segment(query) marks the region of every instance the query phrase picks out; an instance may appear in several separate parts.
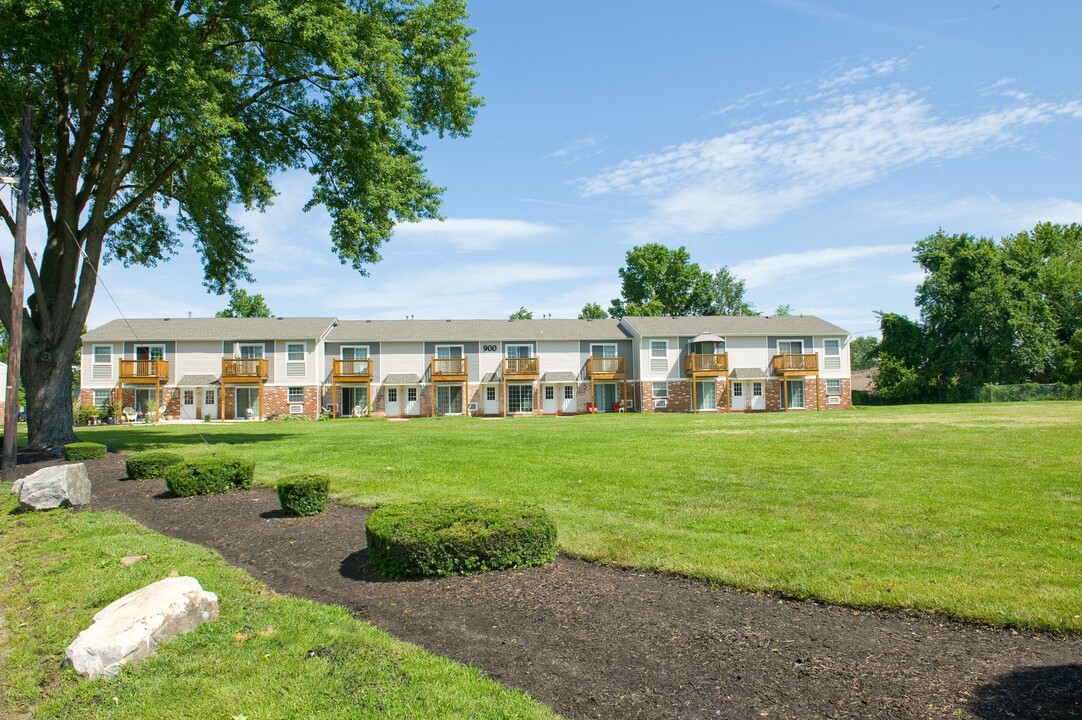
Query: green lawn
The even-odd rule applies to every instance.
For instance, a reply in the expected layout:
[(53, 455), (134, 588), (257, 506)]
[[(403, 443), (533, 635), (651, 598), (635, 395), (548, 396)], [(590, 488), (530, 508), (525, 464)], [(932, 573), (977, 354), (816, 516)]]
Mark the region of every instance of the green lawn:
[(258, 462), (257, 481), (269, 484), (288, 473), (318, 471), (332, 475), (332, 492), (339, 501), (370, 505), (435, 496), (511, 498), (539, 503), (555, 516), (563, 552), (600, 561), (676, 572), (742, 587), (842, 603), (935, 610), (974, 620), (1082, 632), (1082, 403), (1035, 403), (888, 407), (839, 412), (707, 416), (642, 414), (499, 420), (444, 418), (393, 422), (377, 419), (306, 422), (238, 423), (83, 429), (80, 436), (126, 451), (183, 446), (186, 452), (208, 452), (202, 438)]
[[(368, 624), (353, 620), (345, 609), (274, 595), (270, 590), (207, 549), (151, 533), (118, 513), (53, 511), (47, 513), (13, 514), (14, 497), (0, 495), (0, 717), (148, 720), (206, 718), (263, 720), (444, 717), (465, 719), (554, 718), (551, 710), (522, 694), (482, 678), (479, 672), (399, 641)], [(194, 577), (219, 596), (221, 618), (164, 645), (155, 657), (127, 668), (117, 679), (81, 682), (71, 670), (61, 670), (64, 649), (102, 607), (127, 593), (175, 571)], [(127, 568), (119, 564), (121, 556), (147, 554), (150, 558)]]

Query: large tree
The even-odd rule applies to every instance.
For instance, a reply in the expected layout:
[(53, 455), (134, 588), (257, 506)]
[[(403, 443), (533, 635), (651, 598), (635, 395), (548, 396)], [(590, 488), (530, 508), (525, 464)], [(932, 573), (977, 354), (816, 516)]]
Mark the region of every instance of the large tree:
[(657, 242), (631, 248), (626, 254), (626, 265), (619, 270), (621, 281), (621, 297), (612, 300), (609, 315), (614, 318), (639, 315), (702, 315), (713, 314), (712, 275), (691, 261), (688, 251), (683, 247), (672, 249)]
[(746, 292), (745, 281), (732, 273), (727, 266), (723, 266), (712, 275), (711, 282), (712, 297), (713, 305), (712, 312), (721, 315), (737, 315), (741, 316), (760, 315), (745, 297)]
[(589, 302), (584, 305), (578, 316), (578, 319), (604, 319), (608, 317), (604, 309), (597, 303)]
[(1031, 270), (1016, 263), (990, 238), (976, 238), (967, 234), (947, 235), (941, 230), (916, 244), (916, 261), (926, 273), (925, 280), (918, 286), (916, 303), (921, 313), (922, 328), (929, 345), (927, 375), (934, 384), (943, 385), (958, 382), (963, 384), (1012, 383), (1036, 380), (1049, 371), (1056, 346), (1054, 319), (1048, 303), (1038, 289)]
[(229, 306), (214, 315), (219, 318), (269, 318), (273, 316), (262, 294), (249, 295), (247, 291), (239, 287), (231, 292)]
[[(253, 241), (230, 217), (230, 205), (262, 209), (273, 199), (272, 176), (285, 169), (304, 168), (315, 178), (308, 207), (325, 206), (332, 219), (330, 239), (339, 258), (363, 273), (397, 222), (437, 217), (441, 189), (428, 180), (420, 159), (425, 135), (467, 134), (479, 106), (464, 0), (333, 0), (241, 2), (237, 0), (0, 0), (0, 83), (9, 112), (0, 114), (0, 167), (17, 166), (20, 107), (34, 105), (33, 210), (42, 215), (47, 235), (39, 258), (26, 254), (30, 287), (21, 372), (28, 396), (29, 438), (32, 448), (54, 448), (73, 439), (70, 395), (71, 363), (91, 303), (102, 257), (150, 267), (174, 254), (185, 236), (202, 255), (206, 287), (220, 294), (251, 278), (247, 270)], [(9, 284), (0, 281), (0, 315), (7, 324), (12, 304)], [(0, 219), (14, 233), (12, 209), (0, 203)]]

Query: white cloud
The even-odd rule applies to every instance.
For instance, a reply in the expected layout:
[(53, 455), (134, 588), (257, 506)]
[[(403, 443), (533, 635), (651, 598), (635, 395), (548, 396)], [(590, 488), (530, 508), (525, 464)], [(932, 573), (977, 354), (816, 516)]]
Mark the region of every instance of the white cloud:
[(911, 62), (908, 58), (900, 57), (898, 58), (891, 58), (865, 65), (849, 68), (839, 68), (827, 78), (820, 81), (819, 88), (826, 90), (884, 77), (896, 73), (905, 71), (909, 69)]
[(1031, 228), (1039, 222), (1048, 222), (1064, 224), (1082, 221), (1082, 201), (1064, 198), (1046, 198), (1031, 200), (1008, 202), (990, 193), (979, 195), (951, 198), (940, 195), (919, 195), (887, 202), (873, 203), (865, 206), (865, 211), (880, 221), (888, 221), (892, 224), (909, 224), (921, 226), (926, 234), (941, 226), (947, 233), (966, 232), (972, 234), (999, 237)]
[(604, 148), (597, 146), (606, 139), (604, 136), (588, 135), (570, 142), (564, 146), (549, 154), (548, 157), (561, 159), (569, 165), (585, 158), (595, 156), (604, 152)]
[(896, 255), (910, 252), (912, 248), (906, 244), (888, 244), (884, 245), (829, 248), (799, 253), (787, 253), (745, 261), (733, 265), (729, 268), (735, 275), (745, 280), (746, 286), (750, 289), (772, 285), (788, 279), (799, 277), (810, 271), (825, 268), (836, 268), (852, 265), (855, 261), (874, 257)]
[[(630, 159), (598, 175), (581, 181), (583, 196), (618, 193), (642, 197), (650, 204), (650, 214), (631, 223), (632, 230), (644, 235), (662, 232), (703, 232), (746, 229), (761, 226), (838, 191), (868, 185), (901, 168), (974, 155), (1021, 141), (1025, 128), (1066, 118), (1082, 120), (1082, 102), (1021, 102), (975, 115), (947, 118), (937, 117), (927, 100), (906, 89), (894, 87), (866, 92), (831, 95), (805, 112)], [(889, 61), (891, 72), (901, 62)]]
[(552, 226), (516, 220), (476, 218), (453, 218), (444, 220), (424, 220), (414, 223), (398, 224), (395, 229), (395, 238), (418, 244), (434, 242), (444, 246), (449, 245), (463, 251), (474, 251), (494, 249), (513, 243), (553, 233), (556, 229)]
[(906, 285), (910, 285), (915, 286), (925, 281), (926, 277), (924, 272), (920, 270), (903, 273), (898, 273), (891, 275), (891, 279)]

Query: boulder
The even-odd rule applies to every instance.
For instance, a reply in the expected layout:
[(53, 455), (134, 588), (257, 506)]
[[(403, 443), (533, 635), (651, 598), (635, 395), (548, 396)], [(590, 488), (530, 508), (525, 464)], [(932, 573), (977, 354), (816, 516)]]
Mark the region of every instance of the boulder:
[(168, 578), (148, 585), (115, 601), (97, 613), (91, 626), (79, 634), (65, 651), (65, 663), (71, 665), (79, 675), (88, 680), (104, 676), (109, 677), (116, 675), (122, 666), (155, 653), (160, 644), (180, 634), (188, 632), (204, 622), (219, 616), (218, 601), (216, 594), (203, 590), (196, 578), (181, 576)]
[(63, 506), (75, 506), (89, 504), (91, 497), (91, 485), (85, 465), (81, 463), (77, 463), (44, 468), (14, 483), (11, 492), (17, 494), (21, 509), (36, 510), (54, 509)]

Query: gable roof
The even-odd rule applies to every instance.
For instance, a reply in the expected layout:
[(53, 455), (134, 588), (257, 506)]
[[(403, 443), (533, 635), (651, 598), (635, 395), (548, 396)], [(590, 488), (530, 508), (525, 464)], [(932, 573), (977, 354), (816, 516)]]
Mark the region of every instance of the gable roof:
[(340, 321), (327, 338), (327, 342), (378, 341), (475, 341), (602, 340), (625, 340), (629, 337), (616, 320), (605, 319), (591, 320), (475, 320), (388, 320)]
[(620, 322), (633, 333), (642, 336), (685, 336), (692, 337), (704, 332), (725, 336), (752, 335), (795, 335), (849, 335), (848, 331), (813, 315), (796, 315), (792, 316), (700, 316), (678, 317), (625, 317)]
[(337, 319), (330, 317), (299, 317), (295, 318), (167, 318), (114, 320), (83, 335), (83, 342), (112, 341), (226, 340), (283, 340), (320, 339)]

